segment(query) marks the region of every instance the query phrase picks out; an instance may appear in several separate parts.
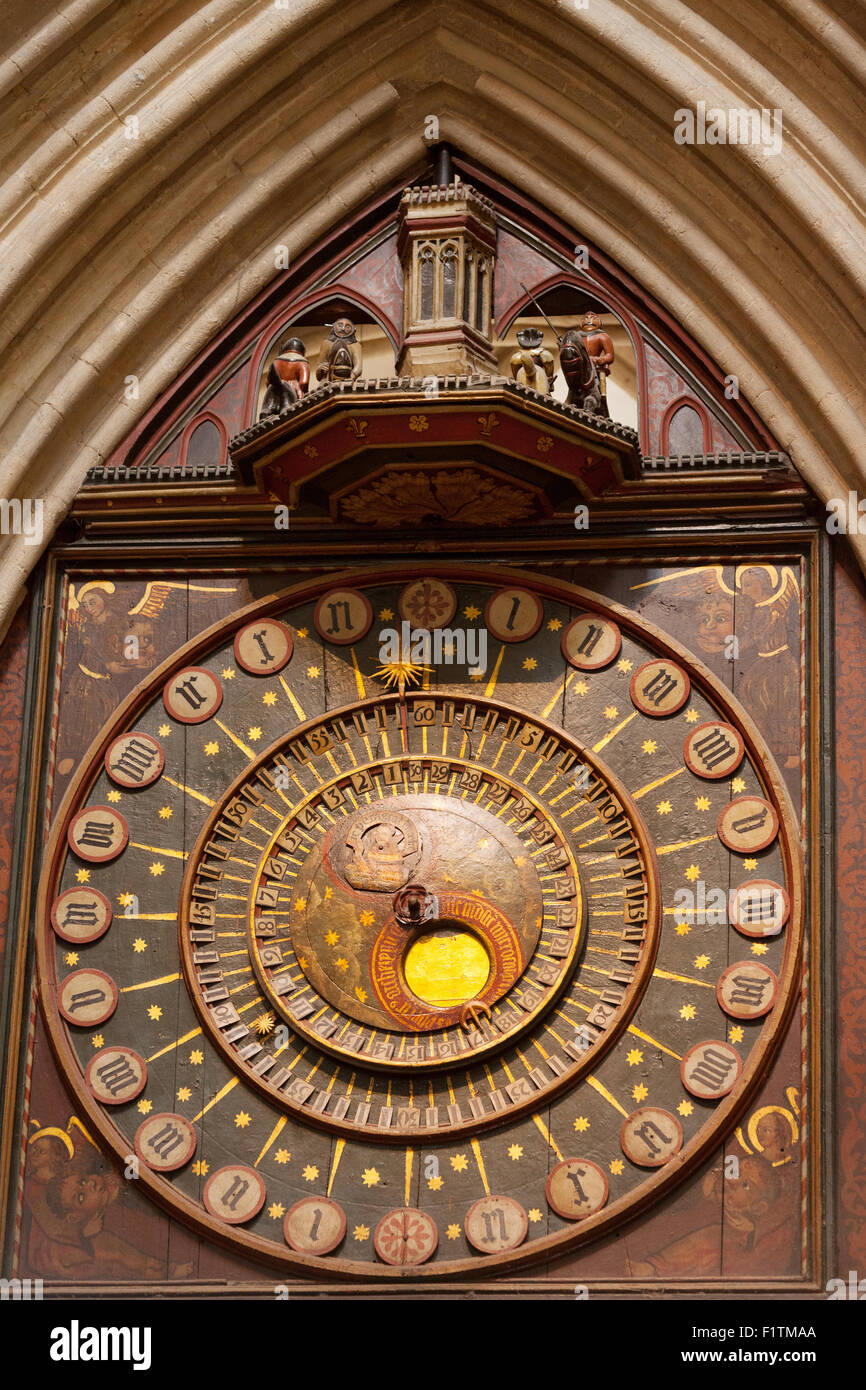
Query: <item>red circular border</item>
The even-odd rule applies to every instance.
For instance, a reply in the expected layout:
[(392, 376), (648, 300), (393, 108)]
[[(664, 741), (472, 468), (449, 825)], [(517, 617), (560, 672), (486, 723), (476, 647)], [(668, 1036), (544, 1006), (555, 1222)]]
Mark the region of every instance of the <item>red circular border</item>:
[[(191, 1124), (185, 1117), (172, 1112), (159, 1112), (154, 1115), (148, 1115), (137, 1128), (133, 1142), (135, 1151), (140, 1160), (150, 1171), (161, 1174), (176, 1171), (185, 1166), (192, 1158), (196, 1151), (198, 1144), (198, 1139), (195, 1131)], [(153, 1165), (144, 1155), (141, 1149), (139, 1137), (143, 1128), (157, 1119), (178, 1122), (187, 1129), (194, 1139), (193, 1147), (189, 1153), (179, 1161), (166, 1165)]]
[[(664, 1167), (676, 1157), (682, 1149), (684, 1141), (684, 1134), (682, 1126), (676, 1116), (660, 1107), (656, 1106), (643, 1106), (632, 1112), (621, 1125), (619, 1138), (620, 1148), (627, 1160), (639, 1168), (649, 1168), (656, 1169)], [(674, 1123), (678, 1132), (679, 1142), (676, 1149), (660, 1159), (640, 1161), (633, 1158), (626, 1150), (623, 1143), (623, 1137), (626, 1127), (638, 1116), (648, 1111), (663, 1115)]]
[[(267, 1195), (266, 1185), (260, 1174), (255, 1170), (246, 1165), (238, 1164), (226, 1165), (209, 1175), (203, 1189), (202, 1196), (203, 1203), (208, 1212), (217, 1219), (228, 1225), (234, 1226), (246, 1224), (257, 1216), (264, 1205)], [(226, 1172), (237, 1173), (241, 1172), (252, 1175), (260, 1185), (260, 1197), (253, 1211), (241, 1217), (228, 1217), (211, 1203), (209, 1196), (209, 1188), (216, 1179)]]
[[(680, 1077), (683, 1086), (695, 1099), (709, 1103), (722, 1099), (732, 1091), (739, 1081), (744, 1069), (743, 1059), (733, 1046), (727, 1040), (707, 1039), (693, 1045), (688, 1049), (681, 1062)], [(704, 1095), (692, 1090), (685, 1078), (685, 1070), (688, 1059), (697, 1049), (710, 1045), (721, 1047), (732, 1051), (737, 1061), (737, 1071), (730, 1085), (723, 1090), (714, 1095)]]
[[(734, 775), (742, 763), (745, 756), (745, 742), (738, 730), (733, 726), (722, 720), (705, 722), (692, 729), (686, 736), (683, 747), (683, 755), (684, 761), (689, 770), (703, 779), (714, 781), (720, 781)], [(689, 745), (698, 733), (707, 728), (723, 728), (734, 735), (739, 745), (739, 757), (736, 763), (724, 772), (708, 772), (701, 770), (689, 760)]]
[[(366, 594), (356, 589), (350, 588), (339, 588), (329, 590), (319, 600), (316, 605), (313, 616), (313, 623), (321, 639), (329, 645), (348, 646), (363, 640), (369, 631), (373, 621), (373, 610), (372, 605)], [(326, 633), (320, 625), (319, 615), (323, 606), (335, 592), (349, 594), (362, 600), (364, 606), (367, 612), (367, 622), (365, 628), (349, 637), (342, 638)]]
[[(333, 1252), (345, 1237), (347, 1222), (345, 1211), (338, 1203), (327, 1197), (321, 1198), (311, 1196), (301, 1199), (292, 1205), (286, 1213), (283, 1223), (283, 1232), (284, 1238), (289, 1247), (299, 1253), (314, 1257), (323, 1257)], [(289, 1219), (295, 1211), (311, 1204), (326, 1205), (337, 1211), (340, 1217), (340, 1228), (338, 1236), (328, 1247), (315, 1250), (305, 1249), (295, 1244), (290, 1238), (288, 1232)]]
[[(580, 1158), (566, 1158), (554, 1166), (548, 1176), (545, 1186), (545, 1194), (548, 1205), (557, 1215), (566, 1220), (578, 1222), (594, 1215), (606, 1206), (609, 1196), (609, 1184), (607, 1176), (602, 1168), (593, 1161)], [(600, 1205), (589, 1212), (582, 1215), (564, 1211), (556, 1205), (551, 1196), (551, 1184), (554, 1177), (560, 1170), (574, 1163), (579, 1163), (596, 1171), (601, 1177), (604, 1183), (604, 1198)]]
[[(754, 960), (742, 960), (733, 963), (726, 968), (719, 977), (716, 986), (716, 997), (720, 1007), (726, 1016), (744, 1022), (750, 1022), (764, 1017), (772, 1011), (778, 999), (780, 990), (780, 982), (776, 973), (762, 962)], [(769, 1004), (758, 1012), (743, 1014), (733, 1013), (728, 1005), (723, 1002), (721, 991), (721, 984), (732, 971), (745, 967), (754, 967), (758, 965), (770, 975), (774, 983), (773, 993)]]
[[(430, 627), (425, 629), (432, 632), (440, 629), (452, 621), (457, 612), (458, 603), (456, 591), (448, 581), (438, 576), (432, 576), (421, 573), (403, 585), (397, 603), (401, 619), (415, 626), (415, 620), (409, 617), (403, 610), (402, 603), (403, 595), (407, 589), (426, 579), (434, 579), (452, 594), (453, 605), (448, 617)], [(425, 625), (417, 624), (419, 629)]]
[[(113, 862), (125, 849), (129, 840), (129, 827), (125, 817), (112, 806), (101, 804), (83, 807), (73, 817), (67, 829), (67, 842), (72, 853), (85, 862), (100, 865)], [(73, 828), (82, 817), (98, 812), (103, 812), (116, 818), (121, 822), (124, 829), (123, 838), (117, 849), (110, 854), (103, 857), (96, 857), (76, 847), (72, 838)]]
[[(163, 747), (154, 736), (140, 731), (131, 730), (113, 739), (106, 752), (103, 760), (106, 773), (115, 786), (125, 791), (136, 792), (154, 784), (162, 774), (165, 764), (165, 753)], [(159, 757), (157, 769), (149, 778), (138, 783), (129, 784), (119, 781), (113, 776), (109, 766), (109, 760), (114, 747), (119, 743), (131, 737), (147, 740), (156, 747)]]
[[(188, 666), (175, 673), (163, 686), (162, 697), (164, 707), (169, 717), (179, 723), (186, 725), (196, 725), (205, 723), (214, 716), (221, 707), (224, 696), (224, 688), (221, 680), (214, 672), (206, 668), (194, 666)], [(166, 696), (169, 687), (181, 677), (191, 673), (198, 673), (208, 676), (216, 685), (219, 695), (216, 705), (205, 715), (194, 715), (188, 716), (175, 713), (169, 706)]]
[[(780, 824), (778, 813), (769, 801), (752, 793), (748, 793), (732, 799), (721, 811), (717, 823), (717, 835), (722, 844), (732, 853), (748, 856), (762, 852), (769, 847), (778, 836)], [(759, 801), (770, 810), (774, 828), (768, 838), (760, 844), (746, 848), (731, 845), (724, 837), (721, 832), (722, 818), (728, 814), (732, 807), (744, 801)]]
[[(384, 1263), (392, 1267), (403, 1268), (416, 1268), (420, 1265), (426, 1263), (435, 1253), (439, 1244), (439, 1231), (437, 1223), (430, 1214), (417, 1208), (406, 1207), (394, 1209), (384, 1214), (377, 1224), (373, 1236), (373, 1244), (377, 1255)], [(423, 1259), (407, 1264), (389, 1259), (379, 1250), (378, 1244), (379, 1234), (383, 1224), (397, 1213), (410, 1212), (415, 1215), (419, 1216), (432, 1225), (435, 1236), (435, 1240), (429, 1252)]]
[[(289, 664), (294, 652), (294, 639), (290, 628), (282, 622), (272, 618), (267, 618), (247, 624), (236, 633), (233, 644), (234, 659), (240, 668), (248, 673), (261, 678), (267, 678), (277, 674)], [(285, 658), (280, 665), (272, 667), (265, 671), (251, 667), (244, 662), (239, 652), (239, 643), (242, 635), (251, 628), (261, 625), (261, 623), (266, 623), (281, 630), (288, 642), (288, 649)]]
[[(594, 671), (605, 669), (616, 660), (622, 650), (622, 634), (619, 625), (612, 620), (602, 615), (595, 615), (590, 612), (579, 612), (568, 624), (563, 632), (560, 643), (560, 649), (565, 660), (573, 669), (590, 673)], [(569, 633), (575, 625), (585, 619), (599, 616), (601, 621), (606, 625), (614, 629), (617, 637), (617, 647), (610, 657), (599, 663), (578, 665), (569, 655), (567, 649), (567, 638)]]
[[(537, 633), (543, 621), (544, 615), (544, 605), (537, 595), (526, 589), (522, 589), (517, 585), (496, 590), (486, 602), (483, 616), (485, 626), (495, 639), (505, 643), (514, 644), (529, 640)], [(519, 593), (527, 595), (533, 599), (538, 605), (537, 621), (531, 631), (519, 636), (509, 636), (503, 635), (492, 628), (489, 616), (490, 607), (500, 595), (508, 593)]]
[[(58, 1011), (66, 1021), (76, 1027), (83, 1029), (99, 1028), (115, 1013), (119, 1000), (119, 989), (113, 978), (104, 972), (91, 967), (82, 967), (67, 976), (58, 984), (56, 996)], [(84, 973), (97, 976), (109, 984), (114, 994), (113, 1002), (110, 1010), (98, 1019), (83, 1022), (66, 1013), (61, 1002), (61, 996), (66, 983), (76, 975)]]
[[(471, 1204), (464, 1218), (464, 1233), (469, 1244), (481, 1254), (501, 1254), (510, 1253), (520, 1247), (526, 1239), (529, 1224), (527, 1212), (519, 1202), (509, 1195), (491, 1193), (480, 1198)], [(475, 1243), (468, 1230), (470, 1218), (477, 1207), (488, 1201), (501, 1201), (506, 1202), (518, 1208), (523, 1218), (523, 1232), (519, 1241), (503, 1250), (492, 1252), (483, 1250), (481, 1246)]]
[[(745, 882), (735, 889), (730, 890), (728, 909), (728, 919), (731, 926), (739, 933), (748, 939), (757, 940), (772, 940), (781, 935), (790, 917), (791, 904), (790, 895), (782, 885), (768, 879), (750, 879)], [(756, 886), (765, 886), (782, 893), (785, 904), (785, 914), (778, 929), (770, 933), (753, 932), (735, 922), (731, 915), (731, 899), (743, 889)]]
[[(110, 902), (107, 897), (96, 889), (90, 889), (83, 884), (73, 888), (67, 889), (60, 893), (52, 905), (50, 912), (50, 919), (53, 930), (60, 939), (73, 945), (86, 945), (100, 939), (110, 927), (113, 919), (113, 910)], [(91, 937), (75, 937), (67, 936), (57, 923), (56, 916), (58, 907), (69, 893), (82, 892), (91, 892), (95, 898), (100, 899), (107, 910), (108, 915), (104, 926)]]
[[(99, 1104), (116, 1106), (135, 1100), (145, 1088), (147, 1081), (147, 1065), (145, 1060), (135, 1051), (125, 1045), (117, 1044), (103, 1048), (90, 1059), (85, 1070), (85, 1080), (94, 1098)], [(97, 1062), (107, 1053), (120, 1051), (126, 1053), (137, 1061), (142, 1069), (142, 1080), (137, 1089), (118, 1098), (107, 1098), (97, 1094), (91, 1081), (91, 1072)]]
[[(629, 685), (629, 696), (636, 709), (645, 716), (659, 719), (673, 716), (678, 713), (689, 700), (691, 695), (691, 683), (689, 675), (677, 662), (661, 657), (655, 657), (639, 666), (632, 675)], [(649, 667), (664, 664), (675, 667), (685, 679), (685, 689), (681, 700), (676, 706), (662, 711), (647, 709), (635, 698), (636, 683), (640, 675)]]

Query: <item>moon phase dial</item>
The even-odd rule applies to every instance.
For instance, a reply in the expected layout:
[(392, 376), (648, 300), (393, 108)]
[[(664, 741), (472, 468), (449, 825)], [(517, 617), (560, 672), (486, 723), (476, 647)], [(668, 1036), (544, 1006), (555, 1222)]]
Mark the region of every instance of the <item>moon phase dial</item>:
[[(402, 1142), (408, 1132), (440, 1136), (493, 1126), (568, 1087), (616, 1037), (653, 964), (658, 924), (657, 874), (649, 835), (631, 799), (595, 759), (572, 740), (495, 701), (428, 696), (369, 700), (305, 725), (260, 758), (212, 814), (187, 871), (181, 933), (189, 987), (218, 1046), (268, 1095), (324, 1127), (361, 1132), (373, 1140)], [(218, 923), (240, 899), (232, 863), (250, 864), (253, 849), (257, 858), (244, 899), (247, 950), (231, 953), (234, 970), (247, 958), (269, 1007), (274, 1026), (256, 1036), (232, 1002), (215, 943)], [(589, 899), (582, 885), (603, 843), (612, 862), (605, 899)], [(493, 1082), (458, 1102), (451, 1071), (468, 1067)], [(538, 769), (536, 787), (509, 775), (514, 759), (532, 753)], [(612, 944), (604, 961), (583, 949), (588, 932), (602, 930)], [(311, 1055), (320, 1057), (323, 1086), (305, 1078)], [(563, 1030), (561, 1016), (563, 1008), (578, 1009), (579, 1026)], [(605, 908), (610, 894), (617, 903), (615, 931)], [(537, 1062), (527, 1069), (518, 1060), (530, 1046)], [(360, 1071), (370, 1074), (366, 1088), (357, 1086)]]
[[(796, 999), (804, 904), (797, 821), (759, 731), (691, 654), (621, 606), (567, 584), (529, 574), (445, 565), (314, 579), (258, 602), (183, 646), (119, 707), (76, 776), (48, 847), (38, 934), (39, 993), (52, 1044), (88, 1134), (121, 1165), (139, 1156), (138, 1190), (237, 1255), (314, 1276), (421, 1280), (505, 1271), (565, 1254), (647, 1207), (722, 1145), (762, 1081)], [(383, 659), (378, 625), (399, 620), (436, 637), (428, 657)], [(487, 669), (470, 661), (462, 627), (488, 631)]]

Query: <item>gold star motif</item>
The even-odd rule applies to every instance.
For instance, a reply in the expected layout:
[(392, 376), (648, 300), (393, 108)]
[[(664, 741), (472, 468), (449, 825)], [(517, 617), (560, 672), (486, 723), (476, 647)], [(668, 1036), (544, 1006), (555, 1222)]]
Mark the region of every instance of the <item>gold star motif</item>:
[(519, 1160), (523, 1154), (523, 1147), (517, 1144), (512, 1144), (508, 1150), (509, 1157), (514, 1161)]
[(478, 670), (473, 670), (469, 672), (470, 677), (470, 681), (476, 682), (484, 679), (485, 672)]
[(535, 658), (528, 657), (523, 662), (523, 669), (527, 671), (534, 671), (537, 667), (537, 662)]
[(685, 722), (692, 724), (696, 722), (700, 718), (698, 711), (691, 707), (684, 715)]
[(107, 793), (107, 800), (112, 803), (120, 802), (121, 796), (120, 790), (113, 789)]
[(138, 1111), (144, 1115), (148, 1114), (152, 1108), (152, 1102), (147, 1099), (142, 1099), (137, 1104)]
[(704, 953), (695, 958), (694, 964), (694, 968), (701, 970), (705, 969), (710, 963), (710, 957)]
[(329, 886), (325, 888), (324, 897), (326, 901), (333, 897), (333, 888)]
[(203, 1061), (203, 1052), (200, 1050), (193, 1050), (189, 1056), (189, 1060), (192, 1065), (201, 1065)]
[(348, 969), (348, 961), (344, 957), (340, 957), (335, 960), (335, 965), (342, 970), (345, 971)]
[(476, 619), (480, 616), (480, 609), (473, 605), (469, 605), (463, 609), (463, 616), (468, 620), (472, 621)]
[(684, 876), (691, 882), (693, 882), (700, 877), (700, 867), (693, 864), (688, 867), (684, 872)]
[(756, 870), (758, 866), (758, 862), (756, 858), (750, 858), (752, 857), (744, 859), (744, 868), (748, 871)]
[(745, 791), (746, 787), (746, 783), (744, 779), (740, 777), (737, 777), (731, 780), (731, 789), (733, 793), (738, 794)]
[(235, 668), (222, 668), (221, 675), (224, 680), (230, 680), (234, 678), (236, 673)]
[(294, 905), (294, 909), (299, 912), (302, 912), (306, 910), (306, 898), (302, 897), (298, 897), (295, 901)]
[(452, 1155), (450, 1161), (452, 1168), (455, 1172), (461, 1172), (465, 1171), (468, 1165), (468, 1161), (465, 1154)]
[(207, 757), (218, 755), (219, 751), (219, 744), (215, 741), (210, 741), (204, 744), (204, 752)]
[(73, 966), (78, 963), (79, 957), (77, 952), (67, 952), (64, 957), (64, 963), (68, 966)]
[(687, 1100), (683, 1100), (678, 1105), (677, 1110), (680, 1115), (684, 1117), (688, 1117), (693, 1113), (694, 1107), (692, 1103)]
[(534, 1224), (540, 1222), (542, 1219), (542, 1212), (537, 1208), (532, 1208), (527, 1212), (529, 1221)]
[(269, 1012), (264, 1012), (256, 1017), (251, 1024), (252, 1029), (260, 1036), (266, 1036), (274, 1029), (276, 1022), (275, 1016)]
[(240, 1111), (235, 1115), (234, 1120), (235, 1126), (241, 1129), (248, 1127), (251, 1121), (250, 1115), (244, 1111)]
[(575, 692), (580, 695), (584, 695), (589, 691), (589, 686), (586, 681), (581, 679), (574, 684), (573, 688)]
[(171, 730), (171, 726), (163, 722), (158, 729), (158, 733), (160, 737), (169, 737)]
[(134, 894), (127, 892), (119, 894), (117, 900), (120, 905), (125, 907), (132, 904), (134, 900)]
[(392, 610), (386, 607), (379, 612), (379, 621), (386, 622), (393, 620), (394, 614)]
[(428, 1188), (433, 1191), (437, 1191), (441, 1189), (443, 1185), (443, 1178), (440, 1176), (429, 1177), (427, 1181)]
[(277, 1220), (281, 1218), (285, 1215), (285, 1207), (280, 1202), (273, 1202), (268, 1208), (268, 1213), (271, 1219)]
[(604, 717), (609, 720), (615, 720), (618, 716), (618, 709), (613, 706), (607, 706), (604, 710)]
[(306, 638), (308, 634), (308, 630), (306, 628), (297, 629), (297, 634), (298, 638)]
[(619, 1159), (615, 1159), (610, 1162), (609, 1167), (609, 1171), (614, 1175), (621, 1175), (624, 1170), (624, 1165), (623, 1161)]
[(328, 946), (332, 946), (336, 945), (339, 939), (339, 935), (335, 931), (331, 930), (325, 934), (325, 942)]
[(281, 1165), (284, 1165), (290, 1161), (291, 1155), (289, 1151), (284, 1148), (281, 1148), (274, 1154), (275, 1162)]
[(160, 877), (164, 872), (164, 866), (160, 861), (156, 861), (150, 865), (149, 871), (153, 877)]
[(191, 1089), (188, 1087), (180, 1087), (177, 1092), (177, 1100), (180, 1102), (188, 1101), (191, 1095)]
[(633, 661), (622, 657), (617, 663), (617, 667), (621, 672), (626, 673), (630, 672), (633, 667)]
[(147, 949), (147, 942), (143, 938), (139, 937), (133, 941), (133, 949), (135, 953), (139, 954)]
[(260, 740), (262, 736), (262, 729), (258, 726), (253, 726), (248, 729), (247, 734), (248, 738), (253, 742)]
[(767, 943), (755, 942), (751, 944), (751, 952), (756, 956), (761, 956), (767, 953), (768, 949), (769, 949)]
[(657, 750), (657, 744), (655, 740), (647, 739), (642, 744), (642, 751), (647, 754), (654, 754)]
[(561, 620), (557, 618), (553, 618), (548, 621), (547, 626), (548, 630), (553, 632), (557, 631), (561, 628), (562, 624)]
[(640, 1102), (646, 1099), (648, 1092), (647, 1088), (642, 1082), (633, 1087), (632, 1094), (633, 1098), (636, 1102)]
[(364, 1225), (359, 1225), (354, 1227), (353, 1233), (353, 1237), (356, 1241), (361, 1242), (367, 1240), (370, 1234), (370, 1228)]
[(682, 922), (678, 922), (675, 928), (677, 935), (682, 936), (686, 935), (691, 931), (691, 927), (688, 923)]
[(695, 1006), (691, 1004), (684, 1004), (679, 1011), (679, 1016), (683, 1019), (689, 1021), (693, 1020), (695, 1018), (696, 1012)]
[(643, 1061), (643, 1052), (639, 1049), (633, 1048), (629, 1050), (626, 1056), (626, 1061), (629, 1066), (633, 1066), (640, 1065)]
[(380, 1179), (380, 1175), (376, 1167), (364, 1169), (362, 1177), (363, 1186), (372, 1187), (378, 1185)]
[(589, 1119), (583, 1116), (578, 1116), (573, 1123), (573, 1128), (578, 1132), (583, 1133), (590, 1127), (590, 1123)]
[(89, 880), (91, 875), (91, 871), (86, 869), (79, 869), (75, 875), (77, 883), (87, 883)]
[(446, 1230), (446, 1235), (449, 1240), (454, 1240), (459, 1238), (461, 1234), (461, 1228), (459, 1225), (451, 1223)]
[(273, 706), (277, 700), (277, 694), (273, 691), (267, 691), (262, 695), (262, 700), (265, 705), (269, 707)]
[(360, 914), (360, 921), (361, 925), (366, 927), (372, 925), (375, 920), (375, 914), (371, 911), (365, 911)]
[(206, 1176), (209, 1171), (209, 1164), (203, 1160), (197, 1160), (192, 1166), (193, 1173), (197, 1176)]
[(708, 798), (704, 796), (700, 796), (694, 801), (695, 808), (701, 811), (705, 811), (710, 809), (710, 802)]
[(172, 808), (168, 806), (164, 806), (159, 809), (159, 817), (163, 820), (167, 820), (171, 818), (173, 814)]
[(104, 1037), (100, 1032), (92, 1037), (91, 1042), (94, 1048), (101, 1049), (104, 1045)]
[(307, 668), (307, 676), (311, 679), (317, 679), (320, 675), (320, 668), (313, 665)]
[(672, 806), (670, 800), (663, 800), (657, 804), (657, 812), (662, 815), (670, 814), (672, 810)]
[(367, 995), (366, 991), (360, 986), (356, 986), (354, 992), (359, 1001), (363, 1004), (366, 1001)]
[(730, 1027), (729, 1034), (729, 1041), (732, 1043), (738, 1043), (742, 1042), (744, 1035), (744, 1029), (738, 1025)]
[(156, 1004), (149, 1006), (147, 1013), (150, 1019), (157, 1022), (162, 1016), (162, 1008)]

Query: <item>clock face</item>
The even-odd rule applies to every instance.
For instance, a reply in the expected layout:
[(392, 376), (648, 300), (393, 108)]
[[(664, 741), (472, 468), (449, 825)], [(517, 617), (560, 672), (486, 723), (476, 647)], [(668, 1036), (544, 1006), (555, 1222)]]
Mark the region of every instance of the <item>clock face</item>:
[(650, 1203), (721, 1143), (765, 1070), (796, 990), (803, 896), (795, 823), (779, 776), (756, 730), (708, 672), (661, 633), (594, 594), (526, 574), (415, 570), (343, 575), (273, 596), (189, 644), (127, 700), (93, 746), (66, 799), (42, 884), (39, 953), (41, 999), (57, 1055), (90, 1123), (154, 1198), (220, 1242), (291, 1267), (360, 1277), (447, 1276), (552, 1258)]

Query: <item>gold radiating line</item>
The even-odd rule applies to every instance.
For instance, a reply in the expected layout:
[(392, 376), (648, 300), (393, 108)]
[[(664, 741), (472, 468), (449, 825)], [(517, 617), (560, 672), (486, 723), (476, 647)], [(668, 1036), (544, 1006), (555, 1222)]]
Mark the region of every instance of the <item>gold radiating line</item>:
[(188, 1041), (197, 1036), (201, 1035), (202, 1031), (200, 1027), (192, 1030), (188, 1033), (146, 1059), (148, 1063), (152, 1062), (164, 1055), (174, 1050)]
[(484, 1164), (480, 1148), (479, 1142), (476, 1138), (472, 1138), (471, 1143), (478, 1169), (485, 1192), (487, 1196), (491, 1195)]
[[(177, 913), (150, 913), (128, 914), (125, 911), (121, 916), (122, 920), (137, 921), (177, 921)], [(114, 920), (120, 920), (119, 917)]]
[(658, 787), (686, 771), (685, 765), (668, 774), (648, 784), (639, 790), (631, 793), (633, 799), (638, 799)]
[(215, 1105), (231, 1091), (239, 1082), (240, 1078), (232, 1078), (207, 1104), (197, 1115), (193, 1117), (191, 1123), (196, 1123)]
[(188, 858), (187, 852), (154, 846), (130, 841), (130, 847), (140, 849), (148, 852), (184, 860)]
[(354, 645), (350, 648), (350, 652), (352, 659), (358, 696), (362, 699), (366, 698), (366, 692), (363, 677), (360, 671), (357, 659), (356, 651)]
[(330, 1196), (335, 1178), (346, 1142), (345, 1139), (339, 1138), (336, 1143), (328, 1181), (326, 1195)]
[(714, 841), (718, 838), (714, 833), (709, 835), (698, 837), (694, 839), (665, 846), (656, 846), (655, 851), (657, 855), (661, 855), (671, 853), (686, 848), (710, 841)]
[(217, 803), (202, 793), (192, 788), (185, 784), (176, 781), (167, 775), (163, 773), (163, 780), (181, 791), (187, 795), (213, 808), (213, 806)]
[(683, 983), (691, 984), (713, 989), (715, 988), (715, 982), (706, 980), (688, 977), (682, 975), (669, 972), (656, 968), (653, 972), (654, 976)]
[(404, 1206), (408, 1208), (410, 1205), (411, 1183), (413, 1166), (413, 1158), (414, 1152), (412, 1148), (407, 1148), (405, 1158)]
[(556, 1143), (551, 1134), (539, 1116), (535, 1114), (532, 1117), (534, 1122), (559, 1161), (562, 1161), (562, 1155)]
[(144, 989), (176, 981), (180, 979), (180, 974), (176, 973), (170, 975), (127, 986), (121, 988), (120, 992), (130, 992)]
[(279, 1135), (287, 1122), (287, 1117), (282, 1115), (278, 1120), (272, 1132), (254, 1163), (253, 1167), (257, 1167), (273, 1143)]
[(576, 671), (572, 670), (552, 698), (546, 707), (542, 711), (542, 718), (548, 718), (574, 678)]
[(628, 1031), (653, 1046), (678, 1060), (682, 1060), (681, 1055), (676, 1053), (647, 1034), (633, 1026), (629, 1026)]
[(485, 698), (491, 697), (495, 688), (497, 681), (505, 649), (505, 644), (502, 644), (490, 679), (485, 690)]
[(247, 745), (225, 725), (215, 717), (214, 722), (234, 743), (250, 760), (254, 759), (256, 755), (254, 751)]
[(600, 1094), (618, 1111), (627, 1119), (628, 1113), (613, 1096), (595, 1077), (590, 1075), (586, 1078), (588, 1083)]
[(284, 691), (293, 707), (300, 721), (304, 721), (306, 716), (296, 697), (281, 674), (279, 679)]
[(635, 710), (616, 726), (612, 729), (598, 742), (593, 747), (593, 751), (599, 752), (621, 732), (633, 719), (637, 717), (638, 711)]

